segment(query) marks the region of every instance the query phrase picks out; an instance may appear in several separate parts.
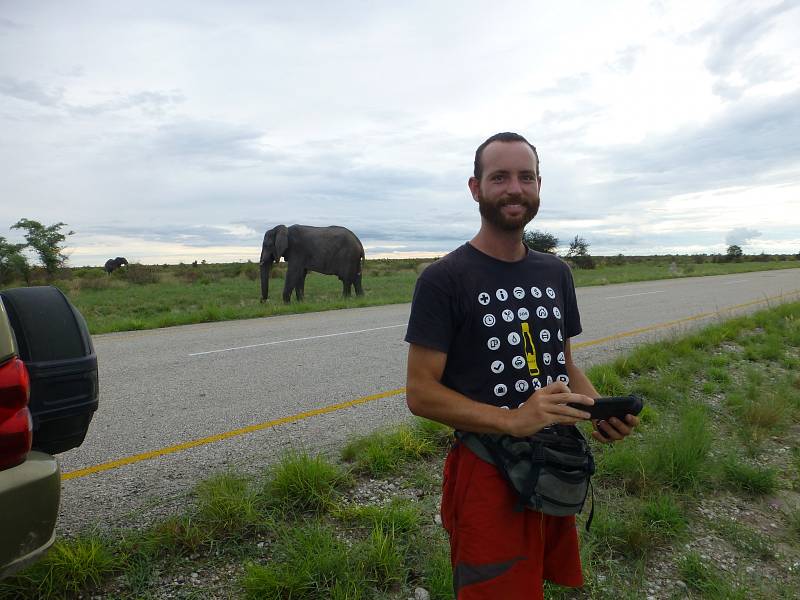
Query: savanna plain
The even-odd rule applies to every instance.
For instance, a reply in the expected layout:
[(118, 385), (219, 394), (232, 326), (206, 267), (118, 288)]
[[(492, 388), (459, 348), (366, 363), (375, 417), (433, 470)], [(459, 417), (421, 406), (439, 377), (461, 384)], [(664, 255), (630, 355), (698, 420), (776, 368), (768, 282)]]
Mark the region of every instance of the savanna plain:
[[(579, 517), (586, 585), (577, 591), (548, 585), (546, 598), (674, 598), (747, 599), (798, 598), (800, 580), (800, 305), (795, 301), (715, 324), (684, 336), (644, 345), (610, 363), (591, 368), (588, 373), (601, 394), (639, 393), (646, 401), (640, 428), (622, 444), (593, 446), (598, 466), (594, 481), (594, 518), (588, 532), (584, 528), (592, 500)], [(442, 463), (453, 434), (448, 428), (416, 418), (404, 426), (352, 440), (336, 454), (286, 453), (257, 477), (231, 471), (216, 473), (198, 484), (186, 509), (140, 531), (91, 529), (58, 541), (45, 558), (17, 576), (0, 582), (0, 598), (198, 598), (359, 599), (453, 598), (446, 536), (438, 523)], [(259, 304), (257, 264), (139, 266), (110, 276), (86, 268), (54, 281), (84, 313), (93, 333), (409, 301), (414, 282), (425, 261), (366, 261), (364, 276), (365, 297), (342, 299), (336, 278), (309, 276), (306, 303), (285, 306), (279, 299), (282, 271), (274, 268), (269, 302)], [(718, 264), (670, 259), (575, 270), (576, 284), (585, 285), (799, 266), (798, 260)]]

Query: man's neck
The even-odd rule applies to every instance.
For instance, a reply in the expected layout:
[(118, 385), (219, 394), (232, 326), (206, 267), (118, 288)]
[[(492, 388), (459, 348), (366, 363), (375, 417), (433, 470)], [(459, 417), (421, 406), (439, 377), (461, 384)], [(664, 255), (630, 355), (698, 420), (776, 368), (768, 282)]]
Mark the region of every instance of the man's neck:
[(499, 260), (509, 262), (515, 262), (523, 259), (527, 253), (527, 249), (522, 240), (522, 236), (523, 230), (508, 231), (500, 230), (483, 223), (480, 230), (470, 242), (473, 247), (490, 256)]

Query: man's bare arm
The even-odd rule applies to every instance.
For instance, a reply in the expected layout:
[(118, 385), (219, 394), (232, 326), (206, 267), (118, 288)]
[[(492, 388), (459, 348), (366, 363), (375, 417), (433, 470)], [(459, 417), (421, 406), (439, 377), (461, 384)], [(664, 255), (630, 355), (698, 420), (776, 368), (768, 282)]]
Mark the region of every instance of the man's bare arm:
[(556, 382), (532, 394), (525, 403), (515, 410), (509, 410), (475, 401), (443, 385), (441, 381), (447, 358), (446, 353), (412, 343), (409, 349), (407, 379), (407, 404), (413, 414), (446, 424), (460, 430), (482, 433), (504, 433), (520, 437), (532, 434), (553, 423), (572, 424), (588, 417), (588, 413), (566, 406), (567, 401), (590, 405), (593, 401), (585, 395), (571, 393), (565, 384)]

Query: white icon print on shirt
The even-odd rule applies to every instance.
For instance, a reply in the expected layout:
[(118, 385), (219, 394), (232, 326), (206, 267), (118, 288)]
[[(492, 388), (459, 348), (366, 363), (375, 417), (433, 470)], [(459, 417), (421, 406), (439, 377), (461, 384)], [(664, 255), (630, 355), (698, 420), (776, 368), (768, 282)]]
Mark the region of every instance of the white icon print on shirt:
[(520, 308), (518, 311), (518, 316), (521, 321), (526, 321), (529, 317), (529, 311), (525, 308)]
[(490, 350), (496, 350), (500, 347), (501, 343), (498, 337), (492, 337), (487, 341), (487, 345)]
[(496, 360), (491, 365), (491, 371), (496, 374), (497, 374), (501, 373), (504, 369), (504, 365), (502, 361)]
[(558, 340), (563, 342), (563, 337), (560, 329), (558, 330), (557, 331), (557, 336)]
[(508, 298), (508, 294), (506, 290), (501, 288), (502, 289), (498, 289), (496, 293), (496, 297), (501, 301), (506, 301)]
[(558, 319), (562, 318), (561, 317), (561, 313), (558, 307), (553, 307), (553, 315)]
[(485, 306), (489, 304), (491, 299), (490, 295), (489, 294), (485, 292), (481, 292), (478, 297), (478, 301), (481, 305)]
[(540, 289), (539, 288), (535, 286), (531, 288), (531, 293), (533, 297), (538, 299), (542, 297), (542, 293)]
[(565, 374), (561, 374), (557, 376), (557, 380), (566, 384), (569, 384), (569, 377)]
[(547, 342), (551, 339), (551, 335), (549, 331), (545, 329), (540, 331), (540, 337), (541, 341), (546, 342)]
[(499, 384), (494, 387), (494, 392), (496, 396), (500, 397), (504, 396), (507, 392), (507, 387), (503, 384)]
[(511, 332), (508, 336), (508, 343), (512, 345), (516, 345), (520, 343), (521, 339), (519, 335), (515, 332)]
[(536, 310), (536, 314), (538, 318), (543, 319), (547, 318), (548, 317), (548, 313), (547, 309), (543, 306), (539, 306)]
[(523, 288), (519, 287), (515, 287), (513, 290), (513, 294), (515, 298), (519, 299), (523, 299), (525, 296), (525, 292)]
[(514, 315), (513, 311), (509, 309), (505, 309), (502, 313), (502, 317), (506, 322), (510, 322), (514, 320)]
[(490, 327), (494, 325), (496, 321), (494, 316), (492, 314), (488, 314), (483, 317), (483, 322), (486, 326)]
[(546, 289), (546, 293), (549, 298), (554, 299), (555, 299), (556, 295), (554, 290), (550, 287), (549, 287), (547, 288)]
[(561, 365), (565, 364), (565, 356), (564, 352), (560, 352), (557, 356), (557, 359), (558, 363), (563, 364)]
[(529, 388), (529, 384), (524, 380), (518, 380), (515, 385), (515, 389), (519, 392), (521, 393), (526, 392)]
[(527, 365), (525, 358), (521, 356), (517, 356), (512, 360), (512, 364), (515, 368), (520, 369)]
[(550, 353), (543, 353), (542, 357), (543, 361), (546, 366), (550, 366), (552, 358)]

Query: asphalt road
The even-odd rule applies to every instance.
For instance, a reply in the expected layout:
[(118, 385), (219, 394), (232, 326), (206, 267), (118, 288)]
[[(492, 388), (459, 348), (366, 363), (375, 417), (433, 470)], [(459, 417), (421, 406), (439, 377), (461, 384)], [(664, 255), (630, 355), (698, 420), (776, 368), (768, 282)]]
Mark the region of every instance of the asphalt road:
[[(59, 456), (64, 477), (59, 529), (73, 533), (93, 524), (108, 526), (145, 523), (179, 506), (194, 483), (214, 472), (231, 467), (248, 472), (257, 472), (289, 448), (314, 451), (334, 448), (349, 438), (409, 418), (403, 393), (407, 346), (403, 341), (410, 305), (406, 304), (169, 328), (152, 331), (99, 335), (94, 337), (100, 367), (101, 402), (83, 446)], [(667, 280), (577, 289), (584, 332), (572, 341), (576, 361), (583, 367), (606, 360), (641, 343), (748, 310), (800, 298), (800, 269), (710, 277)], [(334, 405), (343, 405), (320, 414), (313, 412)]]

